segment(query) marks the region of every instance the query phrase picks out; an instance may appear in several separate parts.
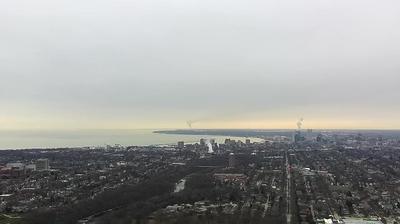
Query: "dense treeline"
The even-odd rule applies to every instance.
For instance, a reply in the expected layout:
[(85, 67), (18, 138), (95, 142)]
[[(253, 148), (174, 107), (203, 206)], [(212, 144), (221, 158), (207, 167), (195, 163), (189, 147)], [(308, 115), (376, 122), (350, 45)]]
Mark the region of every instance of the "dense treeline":
[[(151, 206), (143, 206), (147, 203), (152, 203), (153, 198), (160, 198), (172, 191), (176, 182), (183, 177), (191, 173), (195, 172), (196, 168), (186, 167), (173, 167), (146, 181), (137, 185), (123, 185), (117, 188), (108, 190), (100, 194), (93, 199), (85, 200), (79, 202), (75, 204), (69, 205), (62, 208), (56, 209), (37, 210), (27, 215), (26, 218), (27, 223), (38, 224), (75, 224), (78, 220), (92, 215), (101, 213), (110, 209), (126, 208), (130, 210), (132, 209), (138, 211), (138, 207), (144, 209), (151, 208)], [(147, 213), (143, 211), (141, 212), (137, 212), (138, 214)], [(145, 203), (142, 206), (141, 203)]]
[[(172, 167), (145, 181), (136, 185), (123, 185), (114, 189), (110, 189), (98, 195), (93, 199), (84, 200), (61, 208), (37, 210), (27, 215), (26, 220), (28, 224), (76, 224), (78, 220), (92, 216), (97, 222), (102, 224), (111, 223), (130, 223), (135, 220), (139, 223), (154, 211), (169, 205), (187, 203), (192, 203), (203, 200), (210, 200), (214, 201), (223, 200), (236, 201), (240, 199), (240, 193), (233, 187), (216, 187), (212, 175), (214, 168), (199, 168), (196, 166), (208, 164), (210, 158), (203, 160), (197, 160), (189, 166), (184, 166)], [(187, 176), (186, 187), (184, 191), (175, 194), (171, 194), (177, 182)], [(222, 164), (226, 163), (226, 157), (218, 157), (211, 162), (216, 162)]]
[[(193, 204), (194, 202), (206, 200), (223, 203), (230, 202), (238, 203), (242, 200), (240, 191), (236, 186), (223, 185), (215, 183), (213, 175), (215, 168), (202, 168), (197, 170), (186, 177), (185, 189), (181, 192), (172, 194), (169, 191), (168, 193), (155, 195), (145, 201), (136, 201), (127, 206), (116, 211), (105, 214), (98, 218), (96, 221), (101, 224), (120, 224), (145, 223), (148, 216), (153, 212), (159, 209), (167, 207), (168, 205), (181, 204)], [(211, 164), (226, 164), (227, 157), (223, 156), (216, 156), (214, 157), (195, 161), (192, 165), (199, 166), (203, 166)], [(206, 223), (212, 220), (221, 223), (234, 223), (235, 220), (234, 215), (226, 215), (220, 214), (219, 217), (212, 218), (208, 217)], [(190, 217), (178, 216), (178, 220), (173, 221), (173, 223), (187, 223), (186, 221), (190, 220), (192, 222), (204, 223), (205, 222), (204, 218), (196, 219), (196, 215)], [(238, 155), (238, 164), (248, 164), (252, 159), (247, 155)], [(156, 217), (156, 223), (164, 223), (166, 220), (164, 216)], [(278, 222), (273, 222), (273, 217), (270, 218), (271, 223), (280, 223)], [(279, 216), (275, 219), (279, 220)]]
[[(188, 203), (192, 203), (204, 200), (227, 200), (236, 201), (240, 199), (238, 190), (232, 187), (216, 188), (214, 182), (212, 175), (208, 170), (203, 170), (199, 172), (189, 175), (186, 182), (185, 189), (181, 192), (172, 194), (170, 193), (155, 196), (145, 201), (135, 202), (115, 212), (107, 213), (97, 220), (99, 224), (120, 224), (143, 223), (151, 213), (159, 209), (164, 208), (169, 205)], [(164, 217), (155, 217), (159, 224), (160, 220), (164, 220)]]

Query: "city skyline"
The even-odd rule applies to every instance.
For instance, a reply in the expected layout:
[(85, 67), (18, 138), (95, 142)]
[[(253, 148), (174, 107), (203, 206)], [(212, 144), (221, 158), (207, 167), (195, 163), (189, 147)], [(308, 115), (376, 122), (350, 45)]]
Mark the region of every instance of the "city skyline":
[(293, 224), (400, 224), (400, 75), (400, 0), (295, 0), (79, 0), (0, 0), (0, 224)]

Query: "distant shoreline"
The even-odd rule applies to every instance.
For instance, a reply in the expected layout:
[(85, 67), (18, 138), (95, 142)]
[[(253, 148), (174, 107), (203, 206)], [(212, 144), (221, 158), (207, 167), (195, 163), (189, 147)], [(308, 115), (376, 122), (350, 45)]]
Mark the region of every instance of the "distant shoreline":
[[(238, 135), (233, 136), (229, 135), (213, 135), (201, 134), (197, 135), (193, 134), (170, 134), (158, 133), (157, 129), (147, 130), (126, 129), (122, 130), (52, 130), (8, 131), (0, 131), (0, 150), (28, 150), (32, 149), (41, 150), (55, 149), (74, 148), (88, 148), (104, 147), (108, 145), (135, 146), (155, 146), (176, 145), (178, 141), (183, 141), (186, 143), (194, 143), (198, 142), (200, 138), (212, 138), (221, 143), (227, 138), (229, 138), (243, 141), (245, 137), (237, 137)], [(255, 142), (261, 141), (264, 139), (249, 137)]]
[[(176, 129), (174, 130), (159, 130), (153, 131), (153, 133), (162, 134), (192, 135), (201, 135), (224, 136), (258, 138), (264, 139), (267, 137), (278, 136), (282, 136), (291, 137), (296, 129), (289, 130), (291, 129)], [(344, 134), (362, 134), (367, 136), (400, 137), (400, 130), (362, 130), (342, 129), (344, 130), (336, 129), (318, 129), (314, 130), (310, 129), (304, 129), (303, 131), (312, 133), (310, 135), (316, 135), (320, 133)]]

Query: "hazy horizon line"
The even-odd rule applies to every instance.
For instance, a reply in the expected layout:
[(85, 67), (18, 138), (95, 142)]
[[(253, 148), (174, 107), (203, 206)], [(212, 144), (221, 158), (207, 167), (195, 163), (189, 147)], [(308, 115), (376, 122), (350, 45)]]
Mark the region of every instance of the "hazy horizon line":
[[(278, 131), (276, 130), (285, 131), (290, 131), (299, 130), (296, 128), (67, 128), (63, 129), (57, 128), (53, 129), (49, 128), (35, 128), (13, 129), (1, 129), (0, 127), (0, 131), (110, 131), (139, 130), (158, 131), (171, 130), (183, 130), (187, 131), (192, 130), (194, 131), (199, 130), (252, 130), (250, 131), (257, 130), (267, 131), (269, 130)], [(302, 128), (301, 130), (305, 131), (309, 130), (318, 131), (325, 131), (323, 130), (332, 131), (358, 131), (356, 130), (365, 131), (400, 131), (400, 128), (396, 129), (390, 128)]]

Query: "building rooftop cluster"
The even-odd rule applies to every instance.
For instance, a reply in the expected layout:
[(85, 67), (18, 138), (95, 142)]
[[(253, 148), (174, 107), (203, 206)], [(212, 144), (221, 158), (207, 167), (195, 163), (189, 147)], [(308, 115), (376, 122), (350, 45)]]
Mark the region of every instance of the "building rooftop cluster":
[[(361, 223), (392, 224), (399, 223), (400, 213), (400, 141), (394, 138), (347, 133), (318, 133), (308, 132), (305, 136), (292, 139), (282, 136), (267, 137), (265, 142), (236, 141), (229, 139), (220, 144), (212, 140), (203, 139), (194, 144), (186, 144), (181, 141), (175, 146), (136, 146), (124, 147), (119, 145), (94, 148), (87, 148), (35, 150), (12, 150), (0, 151), (0, 213), (29, 213), (40, 208), (54, 209), (77, 204), (85, 200), (94, 200), (105, 193), (128, 186), (143, 186), (161, 174), (171, 175), (168, 181), (175, 181), (175, 189), (171, 187), (169, 195), (158, 195), (148, 196), (153, 200), (166, 199), (151, 206), (150, 212), (136, 217), (141, 217), (143, 223), (242, 223), (286, 223), (312, 224), (317, 223)], [(93, 217), (98, 221), (102, 216), (93, 214), (82, 223), (91, 223)], [(302, 135), (301, 131), (296, 131), (296, 135)], [(106, 211), (112, 213), (112, 207)]]

